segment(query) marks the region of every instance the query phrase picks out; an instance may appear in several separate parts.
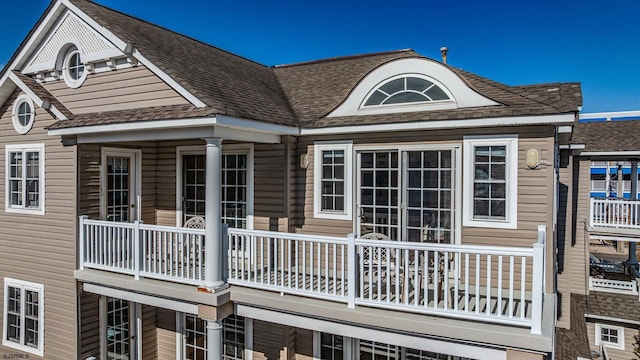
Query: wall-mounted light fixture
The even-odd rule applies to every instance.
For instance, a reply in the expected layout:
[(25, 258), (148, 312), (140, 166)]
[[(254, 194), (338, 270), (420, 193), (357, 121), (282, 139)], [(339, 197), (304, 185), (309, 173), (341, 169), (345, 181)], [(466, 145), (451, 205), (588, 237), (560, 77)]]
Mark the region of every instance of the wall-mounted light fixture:
[(299, 155), (299, 164), (300, 168), (305, 169), (308, 167), (309, 163), (308, 157), (307, 153), (303, 153)]

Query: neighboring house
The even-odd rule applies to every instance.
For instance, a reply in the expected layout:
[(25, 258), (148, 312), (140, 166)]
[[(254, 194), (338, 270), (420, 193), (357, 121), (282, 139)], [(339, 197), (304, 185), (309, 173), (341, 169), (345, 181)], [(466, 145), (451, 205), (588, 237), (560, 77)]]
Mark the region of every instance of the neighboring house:
[[(636, 251), (635, 244), (640, 237), (640, 222), (637, 216), (639, 201), (635, 199), (626, 199), (591, 197), (589, 184), (594, 162), (629, 162), (631, 178), (638, 178), (637, 164), (640, 159), (640, 139), (637, 135), (640, 129), (640, 120), (579, 122), (574, 129), (572, 143), (568, 148), (572, 153), (573, 183), (572, 190), (568, 197), (567, 218), (572, 220), (567, 229), (573, 229), (559, 244), (559, 258), (558, 281), (559, 297), (564, 299), (560, 313), (558, 343), (568, 345), (568, 339), (573, 339), (573, 343), (585, 358), (584, 349), (587, 345), (595, 353), (607, 352), (611, 359), (633, 358), (634, 336), (638, 333), (640, 314)], [(561, 359), (575, 359), (570, 349), (563, 348)], [(631, 194), (637, 193), (637, 182), (631, 182)]]
[(2, 317), (3, 338), (0, 354), (27, 353), (30, 358), (63, 359), (469, 359), (545, 359), (554, 353), (556, 301), (568, 302), (556, 297), (556, 224), (564, 225), (566, 200), (558, 195), (572, 183), (572, 169), (558, 158), (567, 147), (582, 99), (579, 83), (558, 83), (522, 86), (505, 85), (424, 57), (410, 50), (371, 54), (274, 67), (268, 67), (85, 0), (55, 0), (0, 74), (0, 97), (4, 152), (5, 211), (0, 214), (4, 313)]
[[(594, 161), (591, 164), (591, 180), (590, 195), (593, 197), (618, 197), (618, 193), (622, 194), (623, 198), (631, 199), (631, 163), (627, 161), (614, 161), (607, 159), (608, 160)], [(627, 111), (623, 112), (593, 113), (580, 114), (580, 122), (624, 121), (633, 120), (640, 120), (640, 111)], [(621, 134), (614, 134), (621, 141), (628, 141), (627, 137)], [(618, 191), (621, 187), (622, 191)]]

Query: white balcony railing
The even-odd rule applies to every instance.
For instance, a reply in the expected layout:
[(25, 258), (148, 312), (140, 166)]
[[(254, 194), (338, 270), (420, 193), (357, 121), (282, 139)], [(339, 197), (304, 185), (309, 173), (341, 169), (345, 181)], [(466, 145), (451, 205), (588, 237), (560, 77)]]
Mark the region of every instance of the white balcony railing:
[(638, 295), (638, 284), (636, 280), (625, 281), (608, 279), (603, 279), (590, 276), (589, 279), (589, 290), (594, 291), (612, 292), (617, 293), (634, 295)]
[(590, 227), (608, 227), (617, 228), (640, 229), (640, 217), (638, 216), (640, 208), (640, 200), (615, 199), (607, 198), (590, 198)]
[[(345, 238), (237, 229), (229, 229), (227, 259), (228, 283), (237, 285), (346, 303), (350, 307), (360, 305), (473, 320), (529, 327), (532, 333), (541, 333), (544, 267), (544, 245), (546, 233), (543, 227), (539, 231), (539, 241), (530, 248), (435, 244), (357, 239), (353, 234)], [(204, 231), (133, 223), (120, 223), (90, 220), (80, 217), (80, 268), (92, 268), (182, 283), (201, 285), (204, 280), (204, 267), (217, 264), (205, 264), (203, 255)]]

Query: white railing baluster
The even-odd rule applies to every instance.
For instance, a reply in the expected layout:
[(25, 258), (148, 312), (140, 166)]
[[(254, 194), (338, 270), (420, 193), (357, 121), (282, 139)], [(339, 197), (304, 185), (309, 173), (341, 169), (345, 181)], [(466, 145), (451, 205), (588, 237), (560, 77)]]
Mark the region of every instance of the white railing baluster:
[[(229, 284), (344, 302), (349, 307), (363, 305), (427, 314), (530, 327), (535, 332), (541, 318), (544, 277), (544, 243), (528, 248), (442, 244), (358, 239), (354, 235), (345, 238), (239, 229), (229, 229), (223, 240), (228, 248), (220, 264), (203, 264), (203, 230), (151, 225), (90, 220), (85, 217), (79, 221), (79, 255), (80, 269), (92, 268), (128, 274), (136, 278), (152, 278), (200, 286), (204, 266), (224, 266)], [(625, 284), (595, 282), (591, 286), (616, 288), (629, 287)]]

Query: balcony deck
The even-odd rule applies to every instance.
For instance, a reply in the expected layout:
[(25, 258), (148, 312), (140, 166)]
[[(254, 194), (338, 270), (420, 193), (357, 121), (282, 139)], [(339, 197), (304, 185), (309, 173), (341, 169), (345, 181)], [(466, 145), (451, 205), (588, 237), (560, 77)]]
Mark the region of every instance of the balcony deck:
[(131, 275), (136, 279), (149, 278), (190, 285), (204, 285), (205, 266), (221, 266), (228, 284), (269, 291), (322, 299), (346, 304), (348, 308), (364, 306), (530, 328), (532, 333), (539, 333), (542, 320), (544, 237), (530, 248), (451, 245), (358, 239), (353, 236), (343, 238), (237, 229), (229, 229), (224, 243), (226, 257), (217, 261), (205, 259), (204, 230), (157, 226), (138, 223), (120, 223), (91, 220), (80, 217), (80, 269), (95, 269)]

